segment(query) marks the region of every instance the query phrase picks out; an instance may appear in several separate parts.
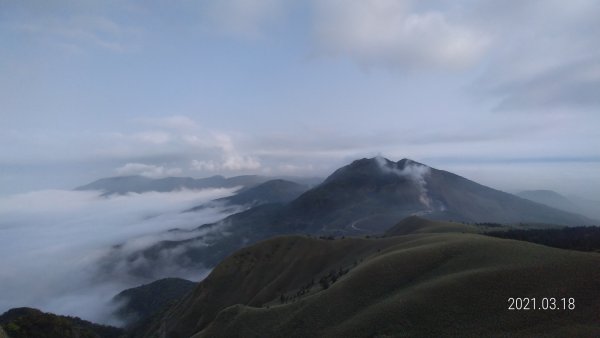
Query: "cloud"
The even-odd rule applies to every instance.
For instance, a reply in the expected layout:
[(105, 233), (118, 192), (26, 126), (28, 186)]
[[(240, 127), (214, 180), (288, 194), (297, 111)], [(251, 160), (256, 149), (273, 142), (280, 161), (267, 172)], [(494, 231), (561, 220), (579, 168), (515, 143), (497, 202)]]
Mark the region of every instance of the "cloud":
[(168, 176), (173, 176), (180, 175), (183, 171), (179, 168), (166, 168), (162, 166), (151, 165), (139, 163), (128, 163), (123, 166), (116, 169), (115, 170), (117, 174), (122, 176), (135, 175), (139, 175), (148, 177), (152, 178), (156, 178)]
[(319, 0), (315, 2), (316, 14), (316, 33), (322, 49), (326, 52), (336, 55), (349, 56), (365, 66), (389, 66), (406, 69), (436, 67), (447, 69), (462, 68), (473, 64), (480, 59), (487, 47), (488, 39), (483, 33), (461, 24), (449, 22), (444, 13), (437, 11), (416, 12), (412, 1), (380, 0), (350, 1), (338, 0)]
[(455, 1), (450, 4), (434, 1), (424, 3), (410, 0), (369, 0), (363, 1), (313, 0), (315, 35), (321, 51), (326, 54), (347, 57), (366, 67), (378, 67), (399, 68), (405, 71), (440, 69), (478, 70), (481, 74), (472, 86), (475, 97), (491, 99), (497, 111), (528, 111), (570, 113), (587, 112), (600, 105), (600, 100), (596, 94), (600, 79), (598, 72), (600, 56), (600, 21), (596, 19), (600, 13), (600, 3), (592, 0), (579, 0), (567, 3), (556, 0), (543, 1), (529, 0), (516, 2), (510, 6), (491, 0), (477, 1)]
[(531, 0), (518, 2), (508, 7), (493, 1), (484, 1), (473, 7), (473, 11), (465, 13), (465, 19), (493, 36), (494, 45), (486, 67), (480, 77), (473, 85), (475, 94), (482, 97), (490, 97), (496, 100), (496, 110), (505, 111), (514, 111), (574, 113), (585, 112), (600, 105), (600, 101), (595, 93), (600, 82), (600, 52), (600, 21), (596, 19), (600, 13), (600, 3), (592, 0), (582, 0), (567, 2), (554, 0), (546, 1), (536, 1)]
[[(142, 175), (150, 177), (159, 177), (184, 174), (188, 167), (191, 171), (212, 172), (222, 170), (232, 172), (254, 171), (262, 168), (260, 159), (239, 146), (244, 135), (228, 133), (203, 127), (192, 118), (185, 116), (167, 116), (160, 118), (145, 118), (132, 120), (135, 127), (134, 131), (105, 133), (100, 148), (96, 145), (91, 146), (97, 157), (112, 159), (132, 161), (116, 169), (118, 175)], [(166, 167), (163, 163), (169, 161), (174, 167)], [(147, 131), (148, 126), (153, 129)]]
[[(231, 173), (246, 173), (264, 169), (260, 157), (254, 154), (244, 134), (227, 132), (203, 127), (192, 118), (185, 116), (167, 116), (160, 118), (131, 119), (126, 126), (132, 126), (128, 129), (106, 132), (73, 131), (63, 132), (50, 130), (32, 131), (25, 130), (0, 132), (0, 141), (13, 146), (1, 149), (0, 162), (6, 167), (35, 164), (39, 166), (48, 166), (57, 163), (64, 165), (78, 165), (82, 162), (93, 164), (96, 169), (95, 177), (110, 175), (110, 171), (115, 172), (119, 175), (140, 175), (151, 177), (176, 176), (201, 172), (227, 171)], [(53, 151), (58, 149), (69, 151)]]
[(584, 112), (588, 108), (600, 106), (600, 97), (597, 92), (600, 87), (600, 54), (598, 59), (592, 59), (559, 66), (532, 76), (496, 84), (488, 88), (488, 93), (497, 95), (500, 99), (496, 109), (501, 111), (508, 110), (551, 111), (563, 111), (570, 108), (582, 108)]
[(201, 171), (216, 171), (220, 169), (221, 165), (212, 160), (205, 160), (207, 161), (199, 160), (192, 160), (191, 163), (191, 168), (192, 170)]
[[(164, 277), (201, 278), (207, 271), (199, 266), (184, 266), (175, 261), (176, 252), (165, 252), (161, 258), (161, 265), (154, 265), (152, 272), (147, 278), (134, 272), (137, 265), (142, 262), (128, 262), (126, 254), (142, 249), (162, 240), (179, 240), (197, 236), (197, 232), (165, 232), (171, 228), (192, 229), (202, 224), (214, 222), (230, 214), (216, 205), (191, 213), (181, 213), (186, 209), (231, 194), (232, 189), (208, 189), (210, 190), (135, 194), (102, 198), (93, 192), (53, 190), (28, 193), (0, 198), (0, 279), (0, 313), (17, 306), (30, 306), (57, 313), (78, 316), (98, 322), (117, 324), (111, 318), (112, 306), (109, 299), (124, 289)], [(113, 247), (120, 244), (122, 255), (111, 255), (112, 269), (105, 269), (106, 257), (114, 251)]]
[[(259, 160), (252, 156), (240, 154), (234, 144), (234, 142), (231, 136), (227, 134), (218, 132), (211, 133), (212, 138), (210, 140), (214, 147), (220, 149), (221, 156), (221, 160), (191, 160), (191, 169), (198, 171), (215, 171), (220, 170), (233, 171), (256, 170), (261, 168), (261, 164)], [(189, 141), (202, 146), (206, 146), (206, 141), (196, 137), (190, 138)]]
[(230, 154), (226, 156), (226, 157), (222, 165), (223, 169), (236, 171), (237, 170), (252, 170), (259, 169), (261, 166), (260, 162), (256, 159), (252, 157), (248, 156), (243, 156), (235, 154)]
[(207, 160), (191, 160), (191, 169), (197, 171), (233, 171), (256, 170), (261, 168), (261, 163), (255, 158), (248, 156), (244, 156), (236, 154), (226, 154), (221, 161)]

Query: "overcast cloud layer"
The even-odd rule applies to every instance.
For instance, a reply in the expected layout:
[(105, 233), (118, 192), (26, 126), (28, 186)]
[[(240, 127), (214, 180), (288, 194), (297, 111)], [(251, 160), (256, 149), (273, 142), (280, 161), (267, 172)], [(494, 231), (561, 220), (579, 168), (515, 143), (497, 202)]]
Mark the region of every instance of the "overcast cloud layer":
[[(198, 281), (208, 273), (203, 267), (180, 267), (166, 254), (155, 266), (151, 275), (141, 276), (133, 274), (134, 269), (144, 262), (127, 260), (127, 254), (144, 249), (161, 240), (178, 240), (200, 235), (200, 233), (164, 233), (173, 228), (191, 229), (203, 224), (215, 222), (228, 215), (215, 206), (191, 213), (181, 213), (186, 209), (232, 193), (232, 189), (213, 189), (209, 190), (120, 195), (103, 198), (95, 191), (78, 191), (46, 190), (0, 198), (0, 286), (0, 313), (14, 307), (28, 306), (63, 315), (74, 315), (100, 323), (121, 324), (111, 316), (115, 304), (111, 304), (112, 297), (125, 289), (167, 277), (180, 277)], [(111, 249), (113, 245), (121, 245), (118, 254)], [(106, 263), (109, 256), (111, 265), (102, 267), (101, 263)]]
[(0, 195), (49, 188), (70, 188), (103, 176), (139, 174), (151, 177), (248, 173), (322, 176), (354, 158), (382, 154), (395, 160), (405, 157), (456, 172), (504, 190), (547, 188), (594, 198), (600, 189), (600, 95), (600, 2), (592, 0), (458, 1), (365, 0), (349, 1), (217, 0), (197, 2), (178, 1), (142, 3), (131, 1), (76, 2), (70, 1), (36, 1), (0, 2), (0, 74)]

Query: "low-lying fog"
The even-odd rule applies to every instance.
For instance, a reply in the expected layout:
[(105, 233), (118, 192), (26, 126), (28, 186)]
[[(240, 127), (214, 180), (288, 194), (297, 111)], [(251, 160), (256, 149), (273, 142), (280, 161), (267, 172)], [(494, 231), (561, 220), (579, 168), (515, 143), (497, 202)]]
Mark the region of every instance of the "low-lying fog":
[[(165, 239), (183, 239), (186, 234), (179, 232), (166, 233), (165, 231), (174, 228), (193, 228), (199, 225), (216, 221), (232, 212), (216, 205), (195, 212), (181, 213), (186, 209), (233, 193), (236, 189), (208, 189), (199, 191), (182, 191), (166, 193), (145, 193), (99, 197), (99, 192), (53, 190), (41, 191), (0, 198), (0, 313), (14, 307), (28, 306), (59, 314), (78, 316), (88, 320), (103, 323), (119, 324), (111, 315), (113, 308), (110, 301), (113, 296), (124, 289), (152, 281), (127, 278), (127, 266), (117, 271), (124, 276), (100, 276), (98, 263), (109, 253), (112, 246), (125, 243), (126, 251), (138, 250)], [(168, 263), (168, 257), (163, 261), (164, 269), (159, 269), (156, 277), (180, 277), (199, 281), (208, 271), (201, 269), (181, 269)]]

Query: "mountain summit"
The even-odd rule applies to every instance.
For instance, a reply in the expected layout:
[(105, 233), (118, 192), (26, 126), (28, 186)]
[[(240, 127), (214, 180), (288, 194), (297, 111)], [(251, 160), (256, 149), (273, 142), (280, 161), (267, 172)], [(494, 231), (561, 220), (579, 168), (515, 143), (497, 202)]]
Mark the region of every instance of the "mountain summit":
[[(397, 162), (393, 162), (383, 157), (374, 157), (376, 158), (358, 160), (349, 165), (339, 169), (332, 174), (326, 181), (339, 183), (344, 182), (348, 183), (353, 182), (357, 184), (365, 183), (379, 189), (378, 192), (382, 192), (380, 189), (387, 186), (388, 190), (393, 187), (397, 197), (404, 197), (405, 201), (432, 210), (436, 208), (427, 194), (427, 176), (430, 174), (431, 168), (425, 165), (406, 158)], [(443, 206), (437, 206), (438, 209), (443, 209)]]
[(409, 159), (403, 159), (397, 162), (380, 157), (357, 160), (335, 171), (319, 186), (308, 191), (289, 205), (296, 217), (303, 217), (311, 224), (324, 224), (323, 230), (346, 232), (376, 232), (385, 230), (402, 218), (413, 215), (417, 215), (436, 220), (450, 220), (471, 222), (518, 223), (544, 223), (570, 225), (590, 224), (594, 222), (582, 216), (562, 211), (490, 188), (449, 172), (433, 168)]
[(328, 230), (340, 230), (354, 232), (376, 232), (386, 229), (400, 219), (410, 215), (422, 215), (438, 210), (444, 210), (444, 205), (431, 199), (428, 194), (428, 177), (431, 171), (430, 167), (408, 159), (402, 159), (397, 163), (381, 157), (365, 158), (356, 161), (335, 171), (319, 186), (307, 192), (291, 203), (290, 207), (296, 216), (311, 218), (310, 223), (325, 224)]

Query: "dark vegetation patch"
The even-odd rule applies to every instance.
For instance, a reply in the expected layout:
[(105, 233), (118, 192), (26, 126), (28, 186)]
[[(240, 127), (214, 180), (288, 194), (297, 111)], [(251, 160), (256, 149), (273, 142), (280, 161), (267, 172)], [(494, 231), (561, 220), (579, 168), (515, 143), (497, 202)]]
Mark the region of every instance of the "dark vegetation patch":
[(55, 315), (50, 313), (45, 313), (39, 310), (30, 308), (15, 308), (6, 312), (0, 316), (0, 324), (8, 336), (12, 338), (28, 338), (33, 337), (56, 338), (114, 338), (121, 337), (125, 331), (118, 328), (96, 324), (81, 319), (77, 317)]
[(505, 226), (505, 225), (497, 223), (489, 222), (482, 222), (478, 223), (475, 223), (476, 226), (481, 226), (495, 228), (501, 228)]
[(585, 226), (583, 227), (568, 227), (557, 229), (516, 229), (505, 231), (497, 231), (485, 233), (490, 236), (508, 239), (512, 239), (530, 242), (565, 249), (584, 251), (591, 251), (600, 252), (600, 227), (594, 226)]
[[(317, 291), (323, 290), (327, 290), (330, 286), (339, 280), (340, 278), (348, 273), (352, 267), (356, 267), (359, 261), (355, 260), (352, 266), (345, 267), (340, 267), (336, 270), (332, 269), (327, 274), (323, 274), (318, 280), (319, 289), (317, 287)], [(289, 294), (283, 293), (280, 296), (279, 300), (280, 304), (284, 304), (290, 302), (295, 302), (303, 296), (310, 294), (313, 289), (316, 285), (314, 277), (309, 282), (302, 286), (296, 291)]]

